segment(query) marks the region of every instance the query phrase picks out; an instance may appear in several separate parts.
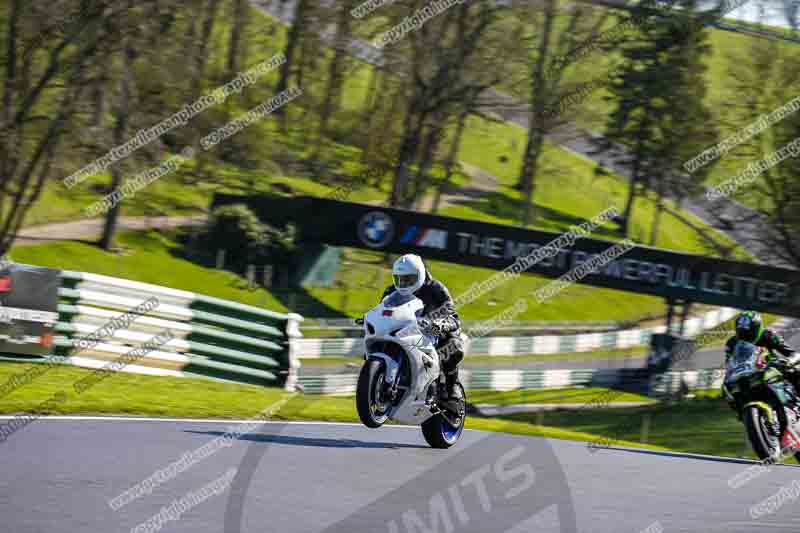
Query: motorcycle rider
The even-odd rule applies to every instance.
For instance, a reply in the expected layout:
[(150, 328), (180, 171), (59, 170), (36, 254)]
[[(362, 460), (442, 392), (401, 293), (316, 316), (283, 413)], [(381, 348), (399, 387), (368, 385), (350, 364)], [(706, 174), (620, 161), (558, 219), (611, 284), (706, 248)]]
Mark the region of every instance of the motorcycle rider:
[(427, 334), (438, 338), (436, 348), (442, 360), (442, 370), (445, 377), (445, 390), (448, 400), (460, 399), (461, 393), (460, 388), (456, 386), (458, 379), (458, 365), (464, 356), (460, 330), (461, 324), (452, 298), (447, 288), (432, 276), (419, 256), (412, 254), (406, 254), (397, 259), (393, 265), (392, 274), (394, 283), (384, 291), (383, 298), (396, 291), (403, 295), (412, 294), (420, 299), (424, 305), (422, 316), (418, 322), (421, 330)]
[[(735, 348), (739, 341), (744, 341), (767, 349), (766, 363), (774, 366), (783, 373), (800, 363), (800, 355), (787, 344), (781, 335), (772, 330), (765, 328), (760, 314), (754, 311), (746, 311), (739, 314), (735, 321), (735, 335), (728, 339), (725, 348), (725, 359), (726, 365)], [(790, 425), (781, 443), (783, 449), (788, 446), (787, 438), (793, 439), (796, 444), (800, 444), (800, 438)], [(797, 399), (796, 379), (789, 379), (790, 387), (790, 393), (796, 406)], [(731, 407), (738, 412), (735, 405), (728, 403)]]
[[(727, 340), (725, 349), (726, 361), (731, 356), (736, 345), (741, 340), (769, 350), (770, 355), (767, 359), (767, 363), (771, 363), (783, 371), (794, 366), (800, 361), (800, 354), (787, 345), (782, 336), (772, 330), (765, 328), (760, 314), (754, 311), (747, 311), (739, 314), (735, 322), (736, 334)], [(779, 353), (778, 357), (774, 357), (774, 352)]]

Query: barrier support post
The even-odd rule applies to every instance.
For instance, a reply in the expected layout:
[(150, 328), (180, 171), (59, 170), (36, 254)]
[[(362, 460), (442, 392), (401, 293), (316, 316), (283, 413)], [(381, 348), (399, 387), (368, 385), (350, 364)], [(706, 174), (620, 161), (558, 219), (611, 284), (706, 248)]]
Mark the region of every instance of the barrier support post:
[(297, 389), (299, 368), (302, 366), (297, 351), (297, 344), (296, 340), (303, 336), (298, 325), (305, 319), (301, 315), (294, 313), (289, 313), (286, 325), (287, 347), (288, 371), (287, 377), (284, 385), (284, 389), (292, 392)]

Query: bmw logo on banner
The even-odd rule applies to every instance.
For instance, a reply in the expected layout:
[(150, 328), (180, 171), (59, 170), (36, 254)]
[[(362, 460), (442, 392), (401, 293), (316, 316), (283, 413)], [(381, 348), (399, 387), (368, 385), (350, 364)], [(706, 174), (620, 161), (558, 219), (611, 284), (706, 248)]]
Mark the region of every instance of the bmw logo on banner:
[(358, 223), (358, 235), (360, 240), (369, 247), (374, 248), (382, 248), (389, 244), (392, 240), (395, 232), (393, 219), (382, 211), (373, 211), (365, 214)]

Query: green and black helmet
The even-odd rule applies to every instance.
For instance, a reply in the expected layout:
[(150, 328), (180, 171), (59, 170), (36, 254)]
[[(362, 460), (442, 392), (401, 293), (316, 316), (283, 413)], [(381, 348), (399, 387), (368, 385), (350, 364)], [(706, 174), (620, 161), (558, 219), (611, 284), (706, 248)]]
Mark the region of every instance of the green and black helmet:
[(737, 338), (745, 342), (756, 343), (760, 339), (764, 331), (763, 321), (760, 314), (754, 311), (747, 311), (738, 315), (735, 324)]

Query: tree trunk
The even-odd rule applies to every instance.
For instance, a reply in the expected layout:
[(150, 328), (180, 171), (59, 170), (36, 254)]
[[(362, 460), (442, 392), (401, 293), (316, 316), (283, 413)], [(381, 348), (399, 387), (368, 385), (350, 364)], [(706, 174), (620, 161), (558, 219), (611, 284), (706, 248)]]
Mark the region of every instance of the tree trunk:
[(205, 69), (208, 59), (211, 38), (218, 8), (220, 4), (220, 0), (208, 0), (208, 4), (205, 11), (205, 17), (203, 22), (199, 45), (194, 61), (195, 68), (192, 83), (192, 94), (194, 100), (200, 97), (201, 85), (204, 78)]
[(458, 156), (462, 136), (465, 128), (468, 112), (465, 107), (459, 115), (456, 131), (445, 162), (445, 177), (443, 181), (437, 188), (431, 211), (433, 213), (437, 213), (440, 206), (443, 190), (450, 185), (452, 174), (452, 170)]
[[(534, 221), (534, 187), (535, 189), (534, 177), (538, 170), (538, 162), (544, 138), (543, 132), (536, 126), (534, 126), (532, 121), (524, 156), (523, 167), (520, 178), (523, 187), (524, 199), (525, 205), (521, 222), (523, 226), (527, 226)], [(524, 184), (522, 181), (524, 176)]]
[[(189, 17), (188, 25), (186, 33), (183, 38), (183, 57), (188, 59), (189, 58), (195, 57), (196, 53), (195, 51), (198, 45), (196, 37), (197, 31), (197, 17)], [(192, 63), (188, 63), (191, 65), (192, 75), (191, 73), (193, 79), (196, 75), (194, 72), (194, 67)]]
[(651, 246), (656, 246), (661, 218), (664, 210), (664, 201), (663, 180), (660, 180), (656, 193), (657, 195), (656, 210), (651, 228), (650, 243)]
[(639, 179), (639, 172), (640, 162), (638, 157), (635, 157), (633, 164), (629, 186), (629, 191), (623, 215), (623, 226), (622, 230), (624, 237), (629, 237), (630, 225), (630, 221), (636, 196)]
[(93, 128), (100, 129), (103, 124), (104, 113), (105, 109), (105, 94), (106, 84), (108, 81), (106, 72), (109, 67), (109, 62), (107, 57), (102, 57), (95, 80), (92, 87), (92, 94), (93, 106), (91, 123)]
[(407, 111), (405, 120), (403, 138), (400, 148), (396, 169), (392, 191), (389, 200), (389, 207), (406, 207), (408, 198), (407, 191), (410, 170), (409, 166), (415, 159), (419, 143), (421, 131), (426, 117), (415, 111), (416, 107), (413, 102)]
[(342, 67), (346, 54), (346, 42), (350, 37), (350, 2), (346, 2), (340, 7), (339, 18), (336, 31), (334, 55), (329, 65), (328, 82), (321, 110), (317, 150), (319, 152), (324, 139), (328, 134), (328, 123), (334, 109), (339, 106), (340, 95), (342, 83)]
[(623, 234), (626, 238), (630, 238), (630, 222), (637, 193), (637, 188), (642, 181), (641, 171), (642, 169), (642, 160), (640, 155), (649, 125), (647, 119), (639, 122), (637, 141), (637, 145), (634, 152), (631, 171), (630, 188), (623, 216)]
[[(128, 118), (131, 107), (131, 81), (134, 53), (132, 45), (128, 45), (124, 48), (120, 76), (120, 99), (115, 114), (115, 125), (113, 135), (114, 145), (119, 146), (125, 142), (128, 128)], [(111, 207), (106, 215), (103, 232), (100, 242), (101, 249), (110, 250), (113, 246), (120, 210), (120, 202)], [(114, 191), (122, 185), (122, 161), (111, 166), (111, 173), (112, 177), (110, 191)]]
[(656, 246), (661, 217), (664, 209), (662, 200), (659, 195), (659, 199), (657, 203), (656, 210), (651, 228), (650, 243), (651, 246)]
[(435, 157), (435, 152), (441, 139), (443, 118), (434, 119), (423, 144), (422, 155), (417, 174), (414, 181), (414, 186), (413, 193), (410, 199), (411, 203), (413, 204), (420, 200), (428, 184), (428, 173), (433, 165)]
[[(0, 227), (0, 254), (5, 253), (10, 249), (28, 210), (40, 196), (49, 173), (56, 149), (63, 133), (65, 124), (74, 114), (86, 84), (85, 74), (88, 70), (87, 64), (96, 56), (97, 40), (77, 52), (79, 58), (73, 66), (73, 70), (64, 82), (65, 87), (54, 109), (55, 115), (39, 140), (25, 159), (25, 163), (17, 175), (15, 168), (10, 171), (14, 174), (6, 174), (2, 176), (2, 185), (9, 193), (0, 195), (0, 213), (3, 221)], [(34, 89), (30, 95), (24, 95), (25, 107), (19, 111), (10, 127), (12, 132), (21, 137), (25, 117), (42, 93)], [(53, 75), (58, 69), (51, 69), (58, 60), (58, 54), (51, 54), (51, 63), (48, 67), (50, 74), (45, 74), (37, 85), (42, 83)], [(43, 168), (36, 173), (44, 157)], [(6, 203), (10, 204), (6, 210)], [(8, 185), (13, 181), (13, 186)]]
[(528, 136), (522, 169), (516, 187), (524, 192), (525, 204), (521, 225), (526, 226), (533, 222), (534, 214), (534, 208), (535, 176), (538, 169), (538, 163), (547, 126), (544, 119), (544, 110), (547, 103), (547, 90), (544, 76), (549, 49), (553, 23), (555, 16), (555, 0), (548, 0), (544, 14), (544, 26), (539, 45), (537, 58), (534, 68), (532, 84), (531, 104), (533, 108), (533, 113), (529, 127)]
[(239, 69), (239, 59), (241, 38), (247, 19), (246, 15), (247, 13), (248, 5), (246, 0), (235, 0), (234, 5), (234, 14), (230, 37), (227, 64), (228, 77), (231, 79), (235, 77)]
[(380, 82), (380, 78), (383, 74), (383, 70), (377, 67), (374, 67), (371, 74), (364, 106), (364, 111), (362, 115), (362, 123), (367, 124), (362, 132), (364, 142), (362, 148), (362, 154), (365, 160), (367, 155), (371, 153), (373, 138), (371, 134), (373, 125), (373, 120), (376, 115), (375, 108), (378, 101), (382, 98), (383, 92), (377, 90)]
[(11, 4), (11, 10), (8, 20), (5, 79), (3, 90), (2, 126), (10, 133), (0, 136), (3, 140), (0, 158), (0, 176), (4, 188), (6, 180), (10, 179), (17, 156), (18, 148), (14, 128), (12, 128), (14, 95), (17, 76), (16, 68), (17, 46), (17, 38), (21, 13), (21, 0), (14, 0)]
[[(396, 89), (393, 93), (388, 107), (385, 107), (385, 100), (383, 95), (383, 91), (379, 91), (380, 95), (376, 103), (375, 114), (383, 112), (383, 121), (376, 135), (369, 137), (373, 140), (376, 140), (379, 146), (384, 140), (391, 144), (392, 126), (396, 117), (396, 113), (399, 111), (404, 93), (402, 86)], [(388, 88), (390, 84), (390, 76), (384, 73), (382, 86)]]
[[(294, 19), (293, 24), (290, 26), (285, 47), (283, 53), (285, 61), (281, 66), (279, 77), (276, 88), (276, 93), (281, 93), (287, 89), (292, 69), (295, 51), (304, 30), (304, 26), (305, 12), (308, 4), (308, 0), (297, 0), (295, 8)], [(281, 122), (283, 130), (286, 131), (286, 125), (284, 105), (274, 110), (274, 114), (282, 118)]]

